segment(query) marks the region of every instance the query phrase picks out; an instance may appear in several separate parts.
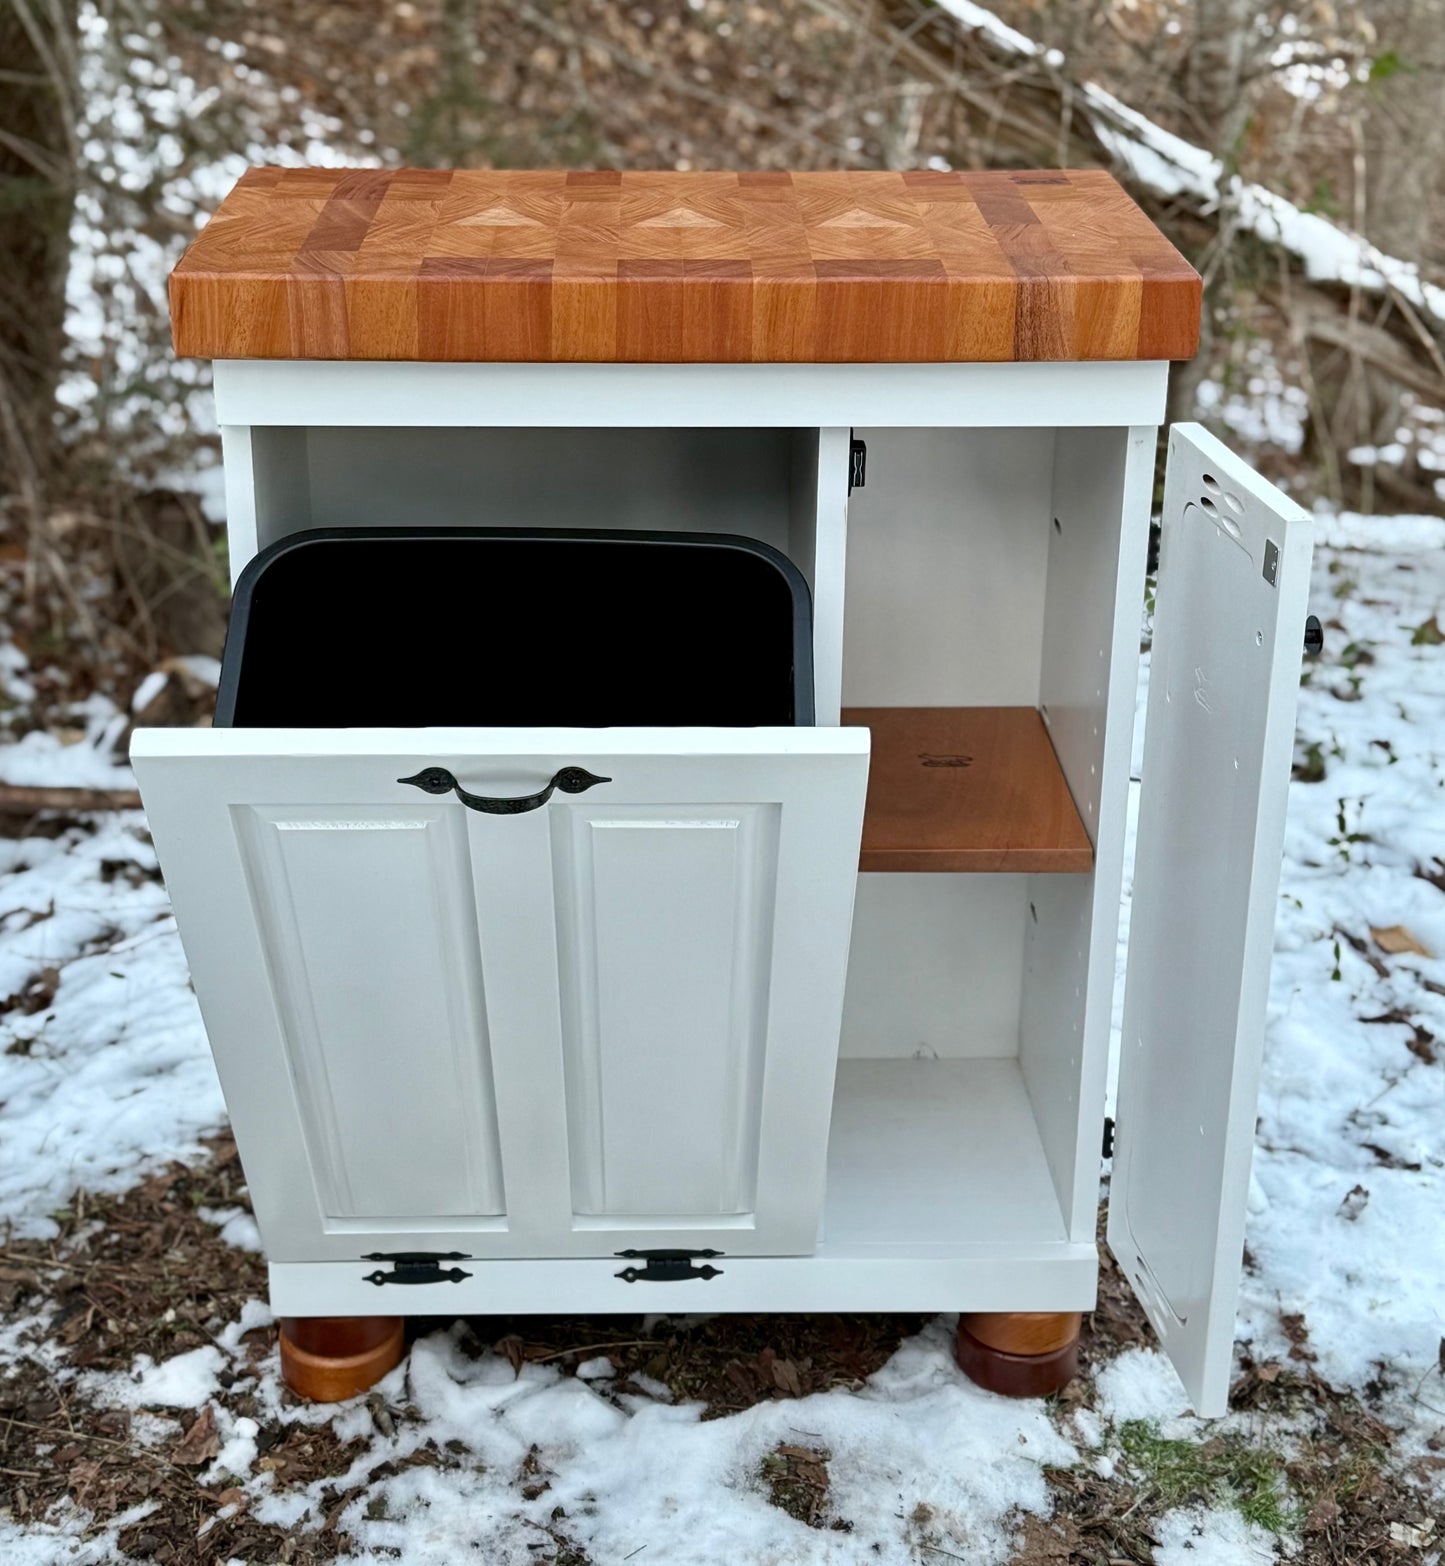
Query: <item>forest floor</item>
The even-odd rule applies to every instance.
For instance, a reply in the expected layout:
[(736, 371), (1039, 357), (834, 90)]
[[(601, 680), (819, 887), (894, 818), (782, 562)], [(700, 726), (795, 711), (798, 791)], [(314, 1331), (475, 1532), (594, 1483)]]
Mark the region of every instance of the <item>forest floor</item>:
[[(1011, 1402), (978, 1391), (953, 1366), (947, 1316), (415, 1320), (408, 1358), (370, 1396), (332, 1407), (300, 1406), (282, 1387), (255, 1226), (153, 851), (139, 812), (0, 817), (0, 1560), (7, 1566), (124, 1561), (614, 1563), (1158, 1563), (1162, 1566), (1440, 1561), (1445, 1503), (1445, 1153), (1445, 521), (1321, 518), (1313, 604), (1327, 623), (1327, 652), (1305, 675), (1281, 892), (1231, 1412), (1219, 1422), (1196, 1421), (1120, 1276), (1106, 1263), (1099, 1307), (1086, 1324), (1085, 1374), (1056, 1400)], [(132, 715), (101, 695), (40, 713), (48, 653), (7, 643), (0, 659), (0, 783), (131, 787), (122, 755)], [(130, 706), (152, 711), (167, 682), (147, 680)]]

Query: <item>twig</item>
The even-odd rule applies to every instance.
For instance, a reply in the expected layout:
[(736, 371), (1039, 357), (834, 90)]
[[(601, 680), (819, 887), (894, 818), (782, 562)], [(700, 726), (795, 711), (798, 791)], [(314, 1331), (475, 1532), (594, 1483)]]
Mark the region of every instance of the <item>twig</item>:
[(138, 791), (119, 789), (114, 790), (78, 787), (49, 787), (5, 784), (0, 786), (0, 814), (27, 815), (49, 810), (81, 813), (140, 809), (142, 801)]
[(655, 1346), (662, 1341), (645, 1339), (617, 1342), (599, 1343), (568, 1347), (540, 1356), (525, 1356), (528, 1363), (539, 1364), (574, 1354), (579, 1354), (602, 1350), (650, 1346)]
[[(143, 1449), (137, 1450), (136, 1443), (121, 1441), (76, 1430), (72, 1427), (67, 1433), (73, 1438), (122, 1449), (136, 1456), (147, 1456)], [(26, 1429), (53, 1436), (57, 1433), (55, 1426), (35, 1423), (18, 1419), (9, 1420), (7, 1428), (12, 1427)]]

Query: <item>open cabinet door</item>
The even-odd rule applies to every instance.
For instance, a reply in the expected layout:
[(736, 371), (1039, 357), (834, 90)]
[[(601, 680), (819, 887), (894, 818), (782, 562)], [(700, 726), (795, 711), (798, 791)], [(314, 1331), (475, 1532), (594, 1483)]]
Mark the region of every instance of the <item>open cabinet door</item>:
[(808, 1253), (817, 1236), (867, 774), (866, 730), (790, 729), (137, 729), (131, 751), (270, 1260), (343, 1262), (416, 1251), (484, 1258), (610, 1256), (626, 1248), (716, 1248), (730, 1255)]
[(1219, 1415), (1226, 1406), (1309, 578), (1311, 539), (1306, 513), (1195, 424), (1170, 430), (1126, 984), (1108, 1239), (1201, 1416)]

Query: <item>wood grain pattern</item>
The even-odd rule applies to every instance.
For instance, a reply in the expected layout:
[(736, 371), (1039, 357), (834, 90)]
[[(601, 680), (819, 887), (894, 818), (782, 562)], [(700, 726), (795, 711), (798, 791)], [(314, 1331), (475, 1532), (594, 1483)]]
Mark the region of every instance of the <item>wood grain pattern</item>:
[(843, 710), (843, 724), (868, 726), (873, 737), (860, 866), (863, 871), (1022, 872), (1088, 872), (1094, 853), (1038, 713), (1033, 708), (859, 708)]
[(484, 361), (771, 362), (902, 362), (1188, 358), (1197, 348), (1201, 279), (1111, 178), (1101, 171), (982, 172), (672, 173), (259, 169), (245, 173), (172, 273), (169, 296), (176, 353), (196, 357)]

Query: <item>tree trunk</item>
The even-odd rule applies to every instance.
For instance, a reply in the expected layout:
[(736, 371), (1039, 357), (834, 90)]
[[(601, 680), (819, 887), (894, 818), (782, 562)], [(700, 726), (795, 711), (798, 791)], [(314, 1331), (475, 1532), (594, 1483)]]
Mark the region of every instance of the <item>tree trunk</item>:
[(55, 396), (64, 342), (65, 294), (76, 171), (75, 126), (77, 0), (0, 0), (0, 487), (37, 503), (53, 461)]
[(1435, 197), (1445, 182), (1445, 33), (1445, 0), (1371, 0), (1368, 10), (1377, 37), (1364, 121), (1365, 225), (1369, 239), (1388, 254), (1419, 264), (1427, 257)]
[(1197, 0), (1192, 8), (1193, 28), (1180, 85), (1192, 118), (1198, 127), (1195, 139), (1215, 152), (1231, 171), (1251, 109), (1251, 96), (1247, 85), (1260, 45), (1260, 34), (1255, 25), (1257, 6), (1249, 0)]

